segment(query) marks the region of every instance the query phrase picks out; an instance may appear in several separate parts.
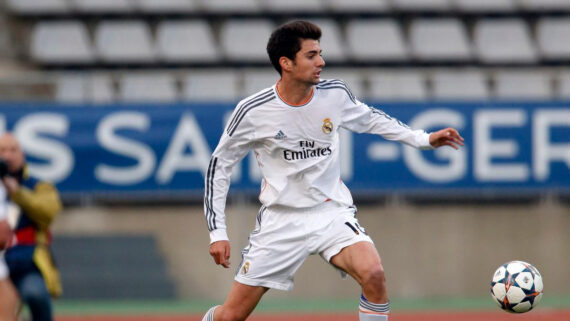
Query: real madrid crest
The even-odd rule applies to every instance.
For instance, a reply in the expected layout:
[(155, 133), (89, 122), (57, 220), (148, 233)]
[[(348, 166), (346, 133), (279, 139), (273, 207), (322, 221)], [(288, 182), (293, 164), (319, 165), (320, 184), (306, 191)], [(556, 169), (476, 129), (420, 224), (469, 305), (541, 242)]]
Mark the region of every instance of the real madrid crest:
[(333, 124), (330, 119), (331, 118), (325, 118), (323, 122), (322, 129), (323, 133), (328, 134), (330, 134), (333, 130)]
[(249, 265), (250, 265), (249, 261), (246, 261), (244, 265), (242, 267), (242, 274), (246, 274), (249, 270)]

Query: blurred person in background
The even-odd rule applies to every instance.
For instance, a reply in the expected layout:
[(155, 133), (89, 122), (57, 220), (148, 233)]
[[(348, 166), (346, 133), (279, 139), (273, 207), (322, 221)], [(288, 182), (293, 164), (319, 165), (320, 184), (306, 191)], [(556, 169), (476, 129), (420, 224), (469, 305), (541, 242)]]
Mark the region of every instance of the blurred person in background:
[(14, 230), (14, 235), (5, 253), (5, 259), (8, 266), (10, 277), (19, 294), (21, 301), (29, 307), (33, 321), (53, 321), (51, 297), (58, 297), (62, 291), (58, 270), (55, 266), (50, 250), (51, 236), (49, 228), (57, 214), (61, 211), (62, 207), (58, 191), (53, 184), (36, 179), (28, 174), (25, 163), (25, 156), (13, 134), (7, 133), (0, 137), (0, 158), (7, 164), (7, 173), (1, 178), (9, 200), (19, 211)]
[[(18, 297), (15, 289), (9, 277), (9, 274), (7, 266), (4, 260), (4, 251), (8, 245), (12, 236), (12, 231), (8, 221), (8, 212), (6, 204), (6, 193), (3, 185), (0, 184), (0, 321), (16, 321), (16, 309), (18, 302)], [(6, 169), (6, 166), (2, 167), (3, 164), (0, 164), (0, 172)]]

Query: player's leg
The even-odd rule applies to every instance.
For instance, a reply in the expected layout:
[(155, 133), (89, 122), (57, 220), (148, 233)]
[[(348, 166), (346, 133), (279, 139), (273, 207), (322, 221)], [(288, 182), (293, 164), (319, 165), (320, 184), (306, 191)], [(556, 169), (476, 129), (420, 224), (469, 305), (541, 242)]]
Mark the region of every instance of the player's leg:
[(375, 321), (388, 320), (389, 308), (389, 302), (384, 271), (379, 255), (373, 243), (363, 241), (351, 245), (344, 248), (337, 254), (330, 259), (330, 263), (344, 271), (353, 277), (361, 286), (362, 290), (362, 294), (359, 307), (359, 313), (360, 321)]
[(214, 307), (209, 310), (203, 318), (202, 321), (238, 321), (245, 320), (251, 313), (257, 305), (265, 292), (267, 292), (268, 288), (259, 286), (250, 286), (234, 281), (233, 285), (227, 298), (223, 305)]
[(53, 320), (52, 311), (51, 297), (47, 289), (43, 278), (39, 271), (28, 273), (16, 282), (16, 285), (22, 301), (27, 304), (30, 309), (33, 321), (49, 321)]

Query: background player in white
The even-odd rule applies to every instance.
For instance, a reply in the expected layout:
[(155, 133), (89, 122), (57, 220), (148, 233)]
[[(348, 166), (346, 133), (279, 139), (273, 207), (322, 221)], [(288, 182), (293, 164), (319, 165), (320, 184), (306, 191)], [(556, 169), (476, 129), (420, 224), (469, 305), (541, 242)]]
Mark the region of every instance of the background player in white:
[(17, 293), (9, 277), (9, 272), (3, 257), (4, 250), (8, 245), (12, 235), (12, 231), (8, 221), (8, 210), (6, 202), (6, 192), (2, 183), (0, 186), (0, 321), (16, 321), (16, 309), (18, 305), (18, 298)]
[(455, 129), (449, 128), (428, 134), (421, 130), (413, 130), (379, 110), (370, 107), (357, 100), (342, 80), (320, 80), (320, 74), (325, 64), (321, 54), (320, 43), (321, 31), (318, 26), (303, 20), (282, 25), (272, 33), (267, 48), (271, 62), (281, 76), (277, 84), (241, 101), (236, 108), (213, 154), (207, 173), (205, 191), (205, 212), (211, 239), (210, 252), (217, 264), (229, 268), (230, 243), (227, 237), (224, 212), (232, 167), (253, 148), (263, 176), (260, 200), (263, 205), (257, 217), (256, 227), (250, 235), (250, 244), (242, 251), (243, 257), (230, 292), (223, 305), (211, 308), (202, 320), (246, 320), (268, 288), (287, 290), (293, 287), (293, 275), (309, 254), (318, 254), (335, 267), (350, 275), (361, 285), (362, 293), (359, 308), (359, 320), (388, 320), (389, 304), (382, 263), (374, 245), (355, 217), (356, 210), (349, 191), (340, 179), (339, 146), (338, 127), (353, 131), (372, 133), (419, 148), (429, 149), (447, 145), (457, 149), (463, 139)]

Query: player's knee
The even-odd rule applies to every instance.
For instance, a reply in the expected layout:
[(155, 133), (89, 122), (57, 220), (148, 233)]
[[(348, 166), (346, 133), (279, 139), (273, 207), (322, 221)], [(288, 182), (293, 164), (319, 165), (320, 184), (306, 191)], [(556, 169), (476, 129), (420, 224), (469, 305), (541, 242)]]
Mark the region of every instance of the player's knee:
[(377, 265), (372, 267), (367, 270), (363, 279), (364, 283), (371, 287), (375, 288), (382, 289), (385, 287), (385, 282), (386, 282), (384, 270), (382, 266), (381, 265)]
[(238, 311), (233, 310), (229, 309), (224, 309), (221, 314), (219, 320), (222, 321), (241, 321), (246, 320), (247, 316), (248, 315), (244, 315)]

